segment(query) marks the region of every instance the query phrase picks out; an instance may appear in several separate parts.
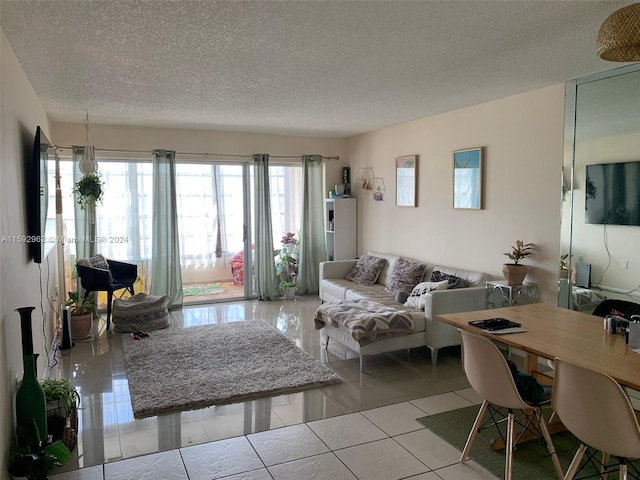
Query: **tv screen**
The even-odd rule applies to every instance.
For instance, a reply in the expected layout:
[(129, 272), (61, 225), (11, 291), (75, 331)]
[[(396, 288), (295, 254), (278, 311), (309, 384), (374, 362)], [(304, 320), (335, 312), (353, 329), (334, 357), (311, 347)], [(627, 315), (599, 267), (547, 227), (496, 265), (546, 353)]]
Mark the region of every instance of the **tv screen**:
[(586, 165), (585, 208), (585, 222), (589, 224), (630, 225), (640, 225), (640, 161)]

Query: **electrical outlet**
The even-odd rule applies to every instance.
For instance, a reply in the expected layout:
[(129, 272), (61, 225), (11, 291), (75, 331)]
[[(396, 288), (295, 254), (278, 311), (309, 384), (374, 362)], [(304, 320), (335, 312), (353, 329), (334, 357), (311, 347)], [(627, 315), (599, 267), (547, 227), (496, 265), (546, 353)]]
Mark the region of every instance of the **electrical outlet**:
[(621, 269), (626, 270), (628, 269), (628, 260), (622, 260), (621, 263)]

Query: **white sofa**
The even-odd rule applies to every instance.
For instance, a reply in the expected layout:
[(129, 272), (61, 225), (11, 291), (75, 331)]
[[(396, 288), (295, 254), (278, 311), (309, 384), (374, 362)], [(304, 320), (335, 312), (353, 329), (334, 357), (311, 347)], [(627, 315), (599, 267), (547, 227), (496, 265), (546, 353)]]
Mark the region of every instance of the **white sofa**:
[[(364, 356), (366, 355), (425, 346), (429, 347), (433, 366), (437, 363), (438, 350), (444, 347), (460, 345), (459, 335), (455, 328), (436, 320), (436, 316), (442, 314), (486, 309), (485, 282), (492, 277), (485, 273), (464, 270), (438, 265), (393, 254), (369, 251), (369, 255), (388, 259), (374, 286), (366, 286), (344, 279), (355, 265), (356, 259), (324, 262), (320, 264), (319, 285), (319, 296), (323, 303), (368, 299), (411, 312), (414, 324), (413, 333), (389, 338), (361, 346), (353, 339), (349, 333), (327, 324), (324, 327), (327, 339), (332, 338), (360, 354), (361, 368), (364, 372)], [(390, 282), (394, 265), (401, 258), (427, 264), (422, 281), (429, 281), (432, 272), (437, 271), (463, 279), (467, 287), (433, 291), (424, 311), (403, 306), (395, 300), (395, 295), (387, 292), (385, 288)]]

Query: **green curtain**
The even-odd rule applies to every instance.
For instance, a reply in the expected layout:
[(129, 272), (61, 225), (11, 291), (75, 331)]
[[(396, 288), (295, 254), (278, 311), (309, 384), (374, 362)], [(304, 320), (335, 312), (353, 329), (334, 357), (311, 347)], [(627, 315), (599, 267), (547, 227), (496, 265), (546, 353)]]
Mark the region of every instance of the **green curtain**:
[(318, 155), (304, 155), (302, 159), (303, 165), (303, 198), (302, 221), (300, 244), (300, 254), (297, 287), (297, 294), (319, 294), (319, 263), (326, 260), (326, 251), (324, 221), (324, 201), (322, 156)]
[(255, 249), (256, 289), (259, 300), (273, 300), (280, 297), (276, 274), (271, 215), (270, 199), (268, 154), (254, 154), (254, 187), (255, 197), (254, 201), (255, 225)]
[(152, 161), (153, 165), (152, 236), (151, 284), (150, 293), (154, 295), (167, 295), (168, 308), (177, 308), (182, 306), (183, 300), (177, 213), (175, 162), (175, 151), (159, 150), (154, 150)]

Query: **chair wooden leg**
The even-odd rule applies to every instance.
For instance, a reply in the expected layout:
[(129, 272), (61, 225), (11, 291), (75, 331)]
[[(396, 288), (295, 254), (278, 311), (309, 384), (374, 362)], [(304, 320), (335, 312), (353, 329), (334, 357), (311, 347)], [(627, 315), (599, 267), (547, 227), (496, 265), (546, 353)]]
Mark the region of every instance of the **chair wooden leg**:
[(467, 460), (468, 456), (470, 450), (476, 435), (481, 425), (487, 410), (489, 403), (485, 400), (482, 404), (474, 422), (461, 456), (460, 461), (462, 464)]
[(508, 415), (506, 443), (505, 448), (505, 480), (512, 480), (512, 467), (514, 432), (514, 414), (512, 409), (509, 409)]
[(584, 444), (581, 444), (576, 453), (564, 477), (564, 480), (572, 480), (574, 477), (580, 465), (580, 463), (588, 447)]
[(602, 452), (602, 464), (600, 474), (602, 480), (607, 480), (608, 478), (607, 468), (609, 464), (610, 460), (610, 456), (607, 452)]
[(545, 440), (553, 462), (555, 470), (559, 480), (563, 480), (564, 476), (556, 451), (541, 411), (540, 409), (536, 409), (536, 414), (539, 426), (540, 429)]
[(620, 466), (620, 474), (619, 479), (622, 480), (627, 480), (627, 467), (626, 463), (621, 463)]

